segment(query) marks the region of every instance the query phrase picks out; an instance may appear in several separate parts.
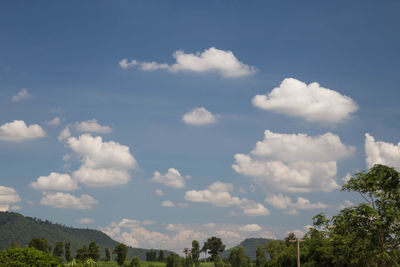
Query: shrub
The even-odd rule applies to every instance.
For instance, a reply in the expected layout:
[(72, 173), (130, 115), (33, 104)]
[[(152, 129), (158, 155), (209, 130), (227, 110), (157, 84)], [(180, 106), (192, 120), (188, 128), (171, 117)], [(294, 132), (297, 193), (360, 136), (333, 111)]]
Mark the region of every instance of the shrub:
[(29, 267), (50, 267), (61, 266), (59, 259), (53, 256), (49, 253), (38, 250), (32, 247), (26, 247), (22, 249), (20, 248), (9, 248), (1, 252), (0, 253), (0, 266), (8, 266)]

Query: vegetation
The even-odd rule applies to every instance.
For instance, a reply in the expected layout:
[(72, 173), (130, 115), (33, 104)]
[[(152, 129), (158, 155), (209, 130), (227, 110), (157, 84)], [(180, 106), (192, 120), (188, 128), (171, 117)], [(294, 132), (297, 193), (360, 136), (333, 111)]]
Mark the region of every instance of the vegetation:
[(114, 248), (113, 253), (114, 254), (116, 254), (116, 260), (119, 265), (122, 266), (125, 261), (127, 254), (127, 246), (121, 243)]
[(60, 266), (60, 262), (58, 258), (51, 255), (50, 253), (39, 250), (33, 247), (17, 248), (14, 247), (0, 252), (0, 266), (7, 266), (30, 267), (50, 267)]
[(214, 236), (212, 237), (207, 239), (206, 243), (205, 241), (202, 250), (210, 254), (211, 256), (211, 261), (215, 262), (216, 258), (219, 254), (225, 250), (225, 246), (220, 238)]

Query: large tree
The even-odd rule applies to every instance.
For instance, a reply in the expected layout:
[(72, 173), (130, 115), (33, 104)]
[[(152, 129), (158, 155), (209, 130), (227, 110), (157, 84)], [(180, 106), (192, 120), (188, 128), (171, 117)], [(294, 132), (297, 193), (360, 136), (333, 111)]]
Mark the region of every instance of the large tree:
[(71, 243), (69, 242), (65, 242), (65, 258), (67, 262), (68, 262), (72, 261), (71, 250)]
[(50, 248), (50, 246), (47, 240), (43, 238), (34, 238), (28, 243), (28, 247), (32, 247), (44, 252), (49, 252)]
[(118, 265), (122, 266), (123, 265), (127, 255), (127, 246), (121, 243), (114, 248), (113, 253), (114, 254), (116, 254), (116, 260), (118, 264)]
[(358, 192), (366, 202), (361, 204), (343, 209), (339, 214), (335, 216), (330, 220), (326, 219), (322, 214), (315, 217), (315, 225), (325, 231), (329, 239), (332, 246), (335, 264), (343, 266), (347, 265), (362, 266), (395, 266), (399, 260), (400, 232), (400, 173), (393, 168), (377, 164), (367, 172), (356, 173), (347, 183), (343, 185), (342, 190)]
[(95, 261), (98, 261), (100, 258), (100, 253), (99, 248), (94, 240), (89, 243), (88, 252), (89, 257)]
[(203, 246), (202, 251), (208, 252), (211, 256), (211, 260), (214, 261), (215, 261), (217, 255), (225, 250), (225, 246), (222, 242), (220, 238), (213, 236), (212, 237), (207, 239)]
[(197, 240), (193, 240), (192, 243), (192, 247), (190, 251), (193, 259), (193, 261), (196, 267), (200, 266), (199, 265), (200, 249), (200, 245), (198, 241)]
[(55, 256), (61, 259), (64, 252), (64, 246), (63, 242), (60, 241), (56, 242), (56, 243), (55, 247), (53, 251), (53, 256)]

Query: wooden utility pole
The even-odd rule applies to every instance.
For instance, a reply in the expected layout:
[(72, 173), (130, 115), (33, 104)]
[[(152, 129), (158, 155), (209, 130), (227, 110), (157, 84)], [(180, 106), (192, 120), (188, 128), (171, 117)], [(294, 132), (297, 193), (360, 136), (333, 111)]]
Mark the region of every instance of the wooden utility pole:
[(300, 242), (302, 242), (305, 240), (301, 240), (297, 238), (296, 240), (289, 240), (289, 242), (297, 242), (297, 266), (300, 267)]

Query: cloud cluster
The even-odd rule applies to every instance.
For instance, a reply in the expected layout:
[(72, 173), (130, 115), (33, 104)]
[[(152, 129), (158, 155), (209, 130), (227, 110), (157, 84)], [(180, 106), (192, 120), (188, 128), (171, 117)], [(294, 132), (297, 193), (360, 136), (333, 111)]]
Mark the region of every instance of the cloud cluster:
[(305, 83), (293, 78), (288, 78), (283, 80), (279, 87), (275, 88), (269, 93), (265, 95), (256, 95), (252, 100), (253, 105), (260, 108), (273, 111), (290, 116), (300, 117), (309, 121), (313, 121), (334, 123), (341, 122), (349, 118), (350, 114), (356, 111), (359, 108), (354, 100), (333, 90), (322, 87), (317, 83), (315, 82), (308, 85)]
[(125, 69), (136, 66), (145, 71), (150, 71), (162, 69), (165, 69), (171, 72), (175, 72), (184, 71), (201, 73), (202, 72), (217, 72), (222, 76), (228, 78), (239, 77), (249, 75), (254, 73), (257, 71), (255, 67), (247, 65), (238, 60), (231, 51), (227, 50), (225, 51), (212, 47), (201, 53), (199, 51), (195, 54), (187, 54), (180, 50), (174, 52), (173, 56), (177, 63), (170, 65), (163, 63), (162, 64), (155, 62), (141, 62), (134, 60), (129, 62), (126, 58), (119, 62), (120, 67)]
[(46, 176), (41, 176), (37, 178), (36, 182), (31, 182), (30, 185), (33, 189), (47, 191), (45, 190), (66, 191), (73, 191), (79, 189), (79, 188), (76, 181), (72, 179), (70, 175), (68, 174), (62, 174), (54, 172), (51, 172), (50, 175)]
[(368, 168), (372, 167), (375, 164), (381, 164), (389, 166), (400, 170), (400, 141), (397, 145), (391, 143), (380, 141), (375, 141), (374, 137), (367, 133), (365, 135), (366, 139), (365, 140), (365, 145), (366, 163)]
[(173, 168), (169, 168), (167, 173), (163, 174), (157, 171), (155, 171), (151, 180), (154, 182), (161, 183), (167, 186), (177, 188), (181, 188), (185, 187), (185, 177), (183, 177), (177, 169)]
[(100, 125), (96, 119), (93, 119), (89, 120), (76, 123), (75, 126), (77, 130), (77, 131), (81, 132), (92, 133), (98, 133), (107, 134), (112, 132), (112, 131), (111, 127), (107, 126)]
[(216, 116), (214, 115), (203, 107), (198, 107), (200, 108), (195, 108), (188, 112), (183, 115), (182, 120), (187, 124), (198, 125), (196, 126), (211, 124), (217, 122)]
[(185, 193), (185, 200), (193, 202), (205, 203), (209, 203), (215, 206), (219, 207), (223, 207), (234, 206), (242, 210), (243, 214), (250, 216), (262, 216), (269, 215), (269, 210), (259, 203), (255, 203), (254, 201), (243, 198), (234, 197), (230, 193), (233, 189), (233, 185), (217, 181), (204, 190), (190, 190)]
[(271, 195), (266, 198), (265, 201), (274, 207), (278, 209), (286, 210), (286, 213), (294, 215), (298, 215), (298, 210), (322, 209), (325, 209), (329, 206), (321, 202), (313, 203), (312, 204), (309, 200), (302, 197), (298, 197), (296, 202), (292, 202), (291, 198), (286, 196), (281, 195), (283, 194), (280, 194), (276, 195)]
[(14, 189), (10, 187), (0, 186), (0, 211), (7, 211), (10, 209), (10, 205), (14, 203), (20, 202), (21, 199), (20, 198), (18, 194)]
[(67, 145), (78, 156), (82, 163), (81, 167), (76, 171), (73, 174), (74, 179), (88, 186), (95, 187), (100, 187), (114, 185), (126, 184), (130, 179), (129, 169), (137, 169), (137, 162), (130, 152), (129, 147), (125, 146), (113, 141), (103, 142), (102, 137), (98, 136), (93, 138), (90, 134), (83, 134), (78, 138), (72, 137), (68, 138)]
[(14, 142), (20, 142), (26, 140), (34, 139), (43, 137), (47, 134), (42, 128), (42, 127), (36, 124), (31, 125), (27, 126), (25, 122), (21, 120), (15, 120), (12, 122), (6, 123), (0, 126), (0, 140)]
[(82, 224), (90, 224), (94, 222), (94, 220), (90, 218), (82, 218), (78, 220), (76, 220), (77, 223)]
[(92, 209), (94, 204), (95, 205), (99, 202), (89, 195), (83, 194), (79, 197), (77, 197), (68, 193), (57, 192), (55, 193), (44, 193), (44, 195), (40, 202), (43, 205), (50, 206), (58, 208), (66, 208), (84, 210)]
[(12, 101), (16, 102), (27, 99), (31, 98), (33, 96), (31, 96), (26, 88), (22, 88), (17, 94), (12, 96)]
[(222, 237), (224, 243), (228, 248), (236, 245), (244, 239), (252, 236), (256, 233), (258, 237), (271, 238), (276, 238), (272, 230), (256, 224), (249, 224), (245, 225), (237, 224), (218, 224), (214, 223), (200, 224), (166, 224), (165, 229), (169, 232), (165, 233), (157, 231), (151, 231), (145, 228), (144, 222), (133, 220), (135, 223), (129, 224), (125, 223), (129, 219), (123, 219), (120, 223), (113, 222), (107, 227), (100, 229), (105, 233), (114, 239), (134, 247), (152, 248), (161, 249), (168, 249), (176, 252), (182, 254), (183, 248), (191, 246), (192, 240), (198, 240), (201, 245), (209, 236), (217, 236)]
[(281, 191), (296, 192), (309, 192), (314, 190), (323, 191), (330, 191), (339, 187), (336, 182), (337, 164), (338, 160), (351, 156), (354, 151), (354, 147), (344, 145), (338, 136), (331, 133), (328, 133), (314, 137), (303, 134), (284, 134), (276, 133), (266, 130), (264, 140), (257, 142), (254, 150), (247, 154), (235, 154), (235, 163), (231, 166), (236, 172), (253, 178), (254, 182), (262, 187), (266, 190), (276, 189)]
[(61, 120), (60, 118), (56, 116), (57, 117), (55, 117), (51, 120), (46, 122), (46, 124), (52, 126), (56, 126), (60, 125), (61, 121)]

